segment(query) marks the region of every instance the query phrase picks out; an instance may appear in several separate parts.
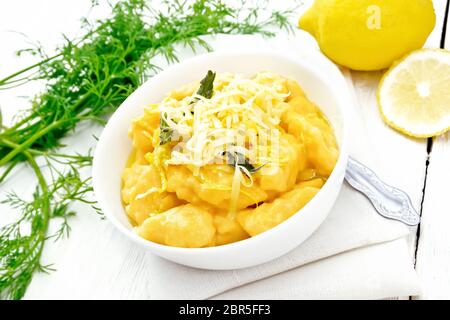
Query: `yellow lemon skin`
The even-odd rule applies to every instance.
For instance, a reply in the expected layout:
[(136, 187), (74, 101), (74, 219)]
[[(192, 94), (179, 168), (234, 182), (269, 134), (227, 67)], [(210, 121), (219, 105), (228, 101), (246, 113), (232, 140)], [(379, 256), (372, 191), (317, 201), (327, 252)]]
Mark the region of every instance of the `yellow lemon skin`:
[(391, 66), (393, 62), (410, 52), (423, 46), (427, 38), (435, 26), (436, 18), (433, 6), (432, 0), (316, 0), (313, 6), (299, 19), (299, 27), (315, 37), (323, 53), (335, 62), (354, 70), (368, 71), (385, 69)]

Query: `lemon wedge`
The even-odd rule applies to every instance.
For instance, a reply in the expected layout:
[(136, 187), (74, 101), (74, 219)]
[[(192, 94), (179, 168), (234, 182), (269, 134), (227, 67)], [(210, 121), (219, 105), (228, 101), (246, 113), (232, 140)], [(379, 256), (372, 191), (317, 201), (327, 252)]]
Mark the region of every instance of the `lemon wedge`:
[(450, 129), (450, 51), (437, 49), (422, 49), (411, 53), (391, 67), (381, 80), (378, 90), (378, 101), (384, 121), (393, 128), (411, 137), (424, 138), (440, 135)]

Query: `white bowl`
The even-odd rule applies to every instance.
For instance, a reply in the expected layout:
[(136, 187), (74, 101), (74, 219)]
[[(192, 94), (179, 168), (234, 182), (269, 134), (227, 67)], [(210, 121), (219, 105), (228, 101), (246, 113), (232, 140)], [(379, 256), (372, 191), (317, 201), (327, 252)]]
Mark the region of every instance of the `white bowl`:
[[(99, 204), (108, 219), (125, 235), (151, 252), (169, 260), (185, 265), (198, 268), (220, 270), (244, 268), (257, 265), (274, 259), (292, 250), (308, 238), (326, 218), (338, 195), (343, 181), (347, 160), (347, 119), (345, 108), (351, 103), (344, 78), (337, 68), (319, 53), (311, 52), (305, 53), (302, 59), (270, 51), (229, 51), (204, 54), (171, 66), (149, 80), (136, 90), (120, 107), (113, 115), (106, 126), (101, 136), (96, 149), (93, 166), (93, 186)], [(305, 207), (281, 224), (257, 236), (238, 242), (221, 246), (205, 248), (179, 248), (162, 245), (145, 240), (134, 233), (121, 202), (121, 175), (132, 147), (128, 132), (132, 120), (142, 114), (144, 105), (160, 102), (168, 92), (184, 84), (203, 78), (208, 69), (221, 72), (241, 73), (251, 75), (261, 71), (271, 71), (298, 81), (310, 99), (318, 105), (330, 121), (334, 129), (340, 149), (340, 155), (335, 168), (328, 180), (320, 191)]]

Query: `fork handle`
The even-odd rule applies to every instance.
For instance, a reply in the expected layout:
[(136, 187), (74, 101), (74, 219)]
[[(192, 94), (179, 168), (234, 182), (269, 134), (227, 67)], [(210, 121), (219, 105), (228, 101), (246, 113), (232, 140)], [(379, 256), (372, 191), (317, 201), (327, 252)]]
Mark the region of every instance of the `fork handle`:
[(397, 220), (402, 222), (407, 225), (412, 226), (418, 225), (420, 222), (420, 216), (414, 207), (409, 196), (404, 191), (386, 184), (370, 169), (354, 159), (350, 157), (347, 165), (345, 177), (346, 181), (354, 188), (366, 196), (371, 202), (379, 214), (386, 218)]

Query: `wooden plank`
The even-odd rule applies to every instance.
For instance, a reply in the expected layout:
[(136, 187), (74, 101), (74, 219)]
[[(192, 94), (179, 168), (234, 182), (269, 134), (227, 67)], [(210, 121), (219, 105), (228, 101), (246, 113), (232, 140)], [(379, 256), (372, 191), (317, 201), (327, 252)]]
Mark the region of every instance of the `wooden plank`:
[[(445, 135), (435, 138), (430, 156), (430, 164), (428, 168), (427, 182), (423, 207), (422, 220), (419, 237), (416, 268), (423, 285), (423, 293), (417, 299), (450, 299), (450, 252), (449, 248), (450, 238), (450, 233), (448, 230), (450, 226), (450, 198), (448, 194), (448, 184), (450, 180), (450, 133), (445, 134)], [(446, 49), (450, 49), (450, 38), (449, 34), (450, 24), (447, 20), (447, 29), (446, 38), (444, 44)]]

